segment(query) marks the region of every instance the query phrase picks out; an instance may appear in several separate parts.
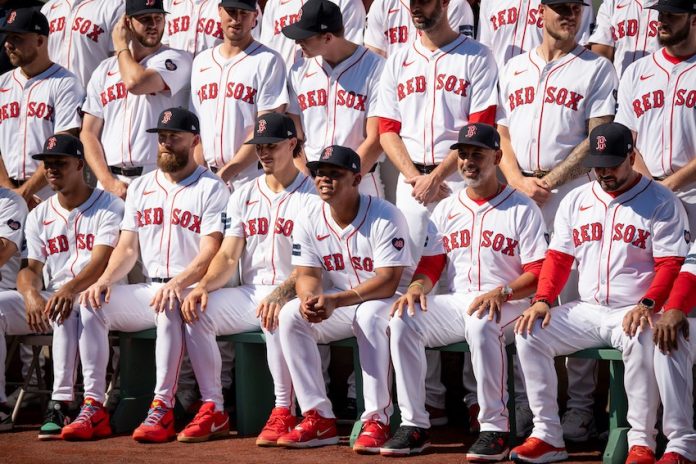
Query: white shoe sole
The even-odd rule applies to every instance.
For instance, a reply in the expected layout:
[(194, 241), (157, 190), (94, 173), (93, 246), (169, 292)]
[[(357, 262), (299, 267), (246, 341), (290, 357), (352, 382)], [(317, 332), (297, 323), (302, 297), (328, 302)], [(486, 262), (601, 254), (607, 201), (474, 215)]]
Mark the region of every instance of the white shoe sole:
[(568, 459), (568, 455), (566, 451), (554, 451), (546, 453), (536, 458), (523, 456), (513, 452), (510, 453), (510, 459), (514, 461), (521, 461), (536, 464), (540, 464), (561, 461)]
[(383, 456), (391, 456), (395, 457), (412, 455), (421, 453), (430, 446), (429, 442), (418, 448), (402, 449), (396, 449), (380, 448), (379, 454)]
[(322, 439), (315, 439), (304, 442), (278, 443), (278, 446), (282, 446), (290, 448), (296, 448), (300, 449), (305, 448), (311, 448), (338, 444), (339, 440), (338, 436)]
[(465, 458), (469, 461), (480, 462), (484, 461), (491, 462), (501, 461), (505, 459), (509, 453), (509, 448), (507, 448), (499, 454), (495, 455), (488, 455), (473, 453), (467, 453)]

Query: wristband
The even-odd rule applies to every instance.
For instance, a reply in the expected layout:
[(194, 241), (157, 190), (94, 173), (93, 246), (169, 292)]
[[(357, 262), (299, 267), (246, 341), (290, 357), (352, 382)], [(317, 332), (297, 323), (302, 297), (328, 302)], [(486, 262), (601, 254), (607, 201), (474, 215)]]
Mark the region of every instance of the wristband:
[(128, 47), (120, 49), (115, 52), (115, 55), (117, 59), (118, 60), (120, 53), (125, 51), (129, 51), (131, 50)]
[(360, 299), (361, 303), (365, 301), (364, 300), (363, 298), (357, 290), (353, 288), (351, 288), (351, 291), (355, 293), (358, 297)]
[(409, 289), (414, 286), (419, 286), (421, 289), (422, 290), (424, 289), (424, 285), (420, 282), (413, 282), (408, 286), (408, 290)]
[(551, 305), (549, 301), (545, 299), (541, 298), (543, 299), (537, 299), (532, 302), (532, 304), (535, 304), (539, 302), (546, 304), (550, 309), (551, 307)]

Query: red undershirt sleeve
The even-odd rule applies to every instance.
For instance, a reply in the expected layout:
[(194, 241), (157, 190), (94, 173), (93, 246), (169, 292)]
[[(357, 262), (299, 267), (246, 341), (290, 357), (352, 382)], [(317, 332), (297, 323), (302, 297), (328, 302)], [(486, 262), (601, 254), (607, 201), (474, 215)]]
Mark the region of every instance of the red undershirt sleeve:
[(532, 273), (537, 279), (539, 278), (544, 260), (545, 259), (543, 259), (532, 262), (523, 265), (523, 270), (525, 273), (528, 272)]
[(391, 119), (387, 118), (379, 117), (379, 135), (386, 133), (393, 132), (400, 134), (401, 126), (401, 122)]
[(655, 275), (651, 284), (644, 297), (649, 298), (655, 301), (655, 306), (654, 311), (657, 312), (662, 308), (670, 293), (684, 261), (684, 257), (666, 257), (662, 258), (655, 258)]
[(676, 309), (682, 311), (688, 315), (695, 306), (696, 308), (696, 275), (688, 272), (681, 272), (676, 279), (672, 290), (668, 300), (664, 306), (665, 310)]
[(497, 105), (492, 105), (484, 110), (479, 112), (474, 113), (469, 116), (468, 121), (470, 124), (475, 123), (485, 123), (495, 127), (496, 112), (497, 110)]
[(413, 275), (421, 274), (428, 277), (434, 285), (439, 279), (446, 263), (446, 254), (438, 254), (440, 255), (428, 256), (422, 256)]
[(568, 280), (574, 260), (574, 257), (565, 253), (554, 250), (548, 250), (547, 254), (540, 272), (538, 285), (535, 300), (543, 299), (552, 304), (557, 299)]

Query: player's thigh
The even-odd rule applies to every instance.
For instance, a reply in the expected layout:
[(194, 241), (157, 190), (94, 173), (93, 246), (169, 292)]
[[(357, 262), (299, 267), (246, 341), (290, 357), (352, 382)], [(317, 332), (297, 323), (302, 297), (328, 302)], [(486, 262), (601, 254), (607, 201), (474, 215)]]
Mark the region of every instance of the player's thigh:
[(97, 316), (103, 318), (110, 330), (131, 331), (145, 330), (156, 326), (157, 312), (149, 305), (161, 284), (143, 283), (145, 284), (116, 285), (111, 288), (110, 300), (95, 312)]
[[(529, 300), (517, 300), (504, 303), (499, 313), (499, 320), (496, 320), (496, 315), (485, 310), (479, 315), (478, 311), (464, 316), (467, 329), (467, 337), (477, 336), (479, 334), (488, 334), (496, 338), (503, 336), (506, 344), (514, 342), (514, 329), (515, 323), (525, 309), (529, 307)], [(477, 293), (482, 294), (483, 292)]]
[(256, 310), (259, 300), (255, 287), (249, 286), (241, 286), (230, 288), (222, 288), (209, 294), (207, 308), (204, 315), (197, 323), (204, 323), (209, 324), (212, 331), (217, 335), (224, 335), (256, 330), (260, 327), (259, 321), (256, 317)]
[(25, 305), (22, 297), (20, 293), (14, 290), (5, 290), (0, 292), (0, 329), (7, 335), (25, 335), (33, 332), (28, 325), (27, 321)]
[(335, 309), (330, 317), (318, 323), (314, 323), (310, 324), (312, 333), (317, 343), (324, 344), (344, 339), (353, 337), (353, 323), (357, 307), (354, 305)]
[[(462, 302), (463, 294), (444, 294), (428, 296), (427, 301), (427, 311), (423, 311), (417, 305), (413, 315), (409, 315), (407, 311), (400, 317), (401, 321), (393, 320), (391, 326), (402, 323), (408, 326), (421, 337), (426, 347), (438, 347), (463, 341), (465, 337), (465, 327), (464, 314), (466, 307)], [(396, 314), (393, 318), (399, 318)]]

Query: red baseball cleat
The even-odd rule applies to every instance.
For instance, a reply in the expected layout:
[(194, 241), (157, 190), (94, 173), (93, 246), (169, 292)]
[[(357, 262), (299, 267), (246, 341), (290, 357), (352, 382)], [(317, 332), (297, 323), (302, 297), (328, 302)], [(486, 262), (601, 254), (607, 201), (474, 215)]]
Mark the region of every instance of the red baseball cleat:
[(559, 461), (567, 459), (568, 455), (565, 448), (557, 448), (535, 437), (528, 437), (523, 444), (512, 449), (510, 456), (510, 460), (517, 460), (532, 463), (546, 463)]
[(151, 404), (147, 417), (139, 427), (135, 429), (132, 435), (133, 439), (139, 442), (161, 443), (169, 441), (176, 437), (176, 433), (174, 427), (174, 420), (173, 409), (168, 407), (161, 400), (154, 400)]
[(361, 431), (354, 444), (353, 449), (356, 452), (360, 454), (379, 454), (382, 447), (389, 438), (390, 427), (376, 420), (371, 420), (364, 423), (361, 429)]
[(257, 438), (256, 443), (257, 446), (277, 446), (277, 441), (281, 436), (290, 432), (296, 426), (296, 417), (291, 414), (289, 408), (283, 407), (275, 407), (272, 411), (270, 416), (263, 429)]
[(78, 416), (74, 421), (64, 426), (61, 432), (61, 438), (65, 440), (91, 440), (97, 438), (109, 437), (112, 433), (109, 415), (103, 405), (92, 398), (86, 397), (84, 401)]
[(627, 464), (655, 464), (656, 459), (653, 451), (649, 447), (640, 445), (635, 445), (630, 448), (628, 456), (625, 462)]
[(674, 452), (666, 452), (656, 464), (696, 464), (696, 461), (689, 460), (688, 458), (678, 453)]
[(301, 423), (296, 426), (293, 430), (281, 436), (277, 441), (277, 445), (293, 448), (306, 448), (337, 444), (338, 440), (335, 418), (325, 418), (321, 416), (314, 410), (310, 410), (305, 415)]
[(215, 411), (215, 404), (212, 402), (204, 402), (193, 420), (178, 434), (177, 439), (180, 442), (194, 443), (207, 441), (211, 439), (224, 437), (229, 435), (229, 417), (225, 411)]

